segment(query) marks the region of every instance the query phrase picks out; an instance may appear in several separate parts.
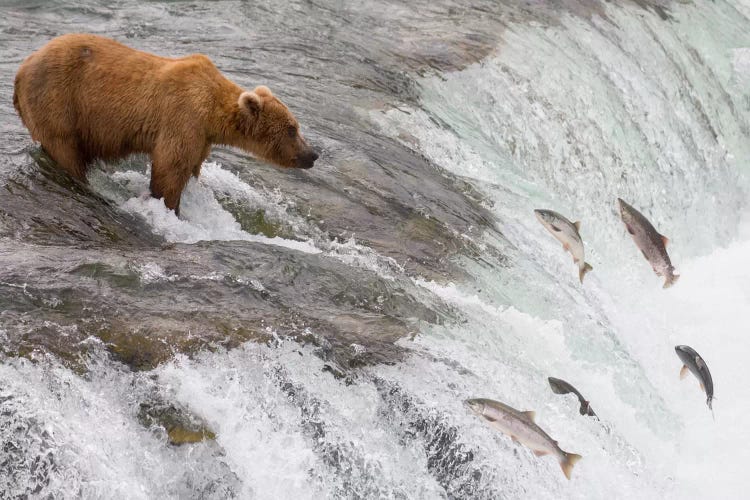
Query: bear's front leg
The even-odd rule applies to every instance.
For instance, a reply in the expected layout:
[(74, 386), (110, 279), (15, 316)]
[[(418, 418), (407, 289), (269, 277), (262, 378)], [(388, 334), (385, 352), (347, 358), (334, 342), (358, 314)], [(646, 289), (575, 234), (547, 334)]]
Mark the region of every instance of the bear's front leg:
[(159, 199), (163, 198), (166, 207), (174, 211), (179, 217), (179, 207), (182, 192), (190, 177), (196, 169), (195, 165), (200, 165), (206, 157), (201, 157), (207, 149), (201, 140), (193, 138), (193, 141), (166, 139), (160, 139), (151, 155), (152, 161), (152, 168), (150, 186), (151, 196)]
[(87, 163), (80, 153), (77, 146), (77, 140), (71, 136), (64, 138), (57, 138), (42, 141), (42, 145), (45, 151), (60, 167), (66, 171), (73, 177), (83, 183), (87, 183), (86, 172)]

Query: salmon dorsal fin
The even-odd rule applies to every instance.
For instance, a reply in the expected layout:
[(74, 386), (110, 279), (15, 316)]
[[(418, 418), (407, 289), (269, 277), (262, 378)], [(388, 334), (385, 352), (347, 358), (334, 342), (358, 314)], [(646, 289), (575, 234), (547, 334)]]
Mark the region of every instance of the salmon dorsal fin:
[(524, 412), (521, 412), (530, 422), (534, 422), (535, 420), (535, 412), (533, 411), (522, 411)]
[(660, 235), (663, 243), (665, 247), (666, 247), (669, 242), (669, 240), (666, 236)]
[(577, 221), (573, 223), (573, 226), (577, 229), (575, 230), (580, 231), (581, 223), (580, 221)]

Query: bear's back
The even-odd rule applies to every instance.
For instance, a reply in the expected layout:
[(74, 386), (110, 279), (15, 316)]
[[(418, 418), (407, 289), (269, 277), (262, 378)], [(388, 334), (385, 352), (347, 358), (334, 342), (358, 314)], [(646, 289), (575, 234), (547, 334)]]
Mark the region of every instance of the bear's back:
[(190, 116), (202, 116), (216, 89), (235, 85), (224, 78), (208, 57), (198, 54), (176, 59), (167, 58), (130, 48), (111, 39), (89, 34), (69, 34), (55, 38), (24, 61), (16, 78), (16, 95), (14, 99), (19, 113), (35, 140), (42, 142), (54, 136), (74, 134), (80, 138), (82, 153), (89, 158), (118, 158), (134, 152), (151, 152), (160, 130)]

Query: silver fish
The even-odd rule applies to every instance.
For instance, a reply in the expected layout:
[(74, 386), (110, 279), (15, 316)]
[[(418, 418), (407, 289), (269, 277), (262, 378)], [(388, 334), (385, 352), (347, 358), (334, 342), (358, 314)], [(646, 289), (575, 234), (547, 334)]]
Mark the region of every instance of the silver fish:
[(664, 288), (670, 287), (679, 279), (679, 275), (674, 274), (675, 269), (672, 265), (666, 247), (669, 240), (664, 236), (658, 233), (651, 223), (639, 212), (621, 199), (617, 198), (622, 219), (629, 233), (644, 256), (648, 261), (657, 275), (665, 278)]
[(579, 391), (569, 383), (563, 380), (552, 377), (548, 377), (548, 381), (553, 392), (562, 395), (572, 393), (577, 396), (580, 404), (579, 414), (592, 416), (598, 419), (591, 406), (589, 401), (585, 399)]
[(695, 350), (688, 346), (684, 345), (679, 345), (674, 347), (677, 355), (683, 363), (680, 373), (680, 379), (684, 379), (687, 375), (688, 371), (692, 373), (698, 380), (701, 388), (707, 396), (706, 404), (712, 411), (712, 403), (714, 390), (712, 378), (709, 370), (704, 360)]
[(566, 478), (570, 479), (573, 466), (583, 457), (579, 455), (563, 451), (553, 439), (534, 423), (534, 411), (521, 412), (500, 402), (488, 399), (481, 398), (479, 399), (470, 399), (465, 401), (471, 410), (481, 417), (491, 426), (509, 436), (515, 442), (520, 443), (531, 449), (537, 457), (551, 454), (556, 457)]
[(584, 261), (584, 248), (582, 240), (579, 233), (580, 227), (580, 222), (571, 222), (559, 213), (550, 210), (536, 209), (534, 212), (537, 218), (541, 223), (556, 239), (562, 243), (564, 250), (570, 252), (579, 269), (579, 279), (582, 284), (584, 275), (594, 268)]

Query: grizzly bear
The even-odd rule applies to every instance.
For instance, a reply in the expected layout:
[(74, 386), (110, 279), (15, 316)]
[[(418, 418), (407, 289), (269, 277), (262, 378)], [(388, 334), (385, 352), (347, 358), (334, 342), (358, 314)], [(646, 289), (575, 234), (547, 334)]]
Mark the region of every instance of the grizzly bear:
[(133, 49), (108, 38), (87, 34), (67, 34), (52, 40), (22, 62), (15, 79), (14, 106), (31, 135), (57, 164), (78, 180), (85, 182), (87, 166), (95, 159), (114, 160), (137, 152), (150, 154), (152, 165), (150, 188), (152, 196), (164, 199), (165, 205), (179, 214), (180, 195), (191, 175), (197, 177), (213, 143), (238, 147), (266, 161), (284, 167), (311, 168), (318, 156), (300, 134), (298, 122), (288, 108), (263, 85), (247, 92), (222, 75), (207, 56), (198, 54), (175, 59), (162, 57)]

